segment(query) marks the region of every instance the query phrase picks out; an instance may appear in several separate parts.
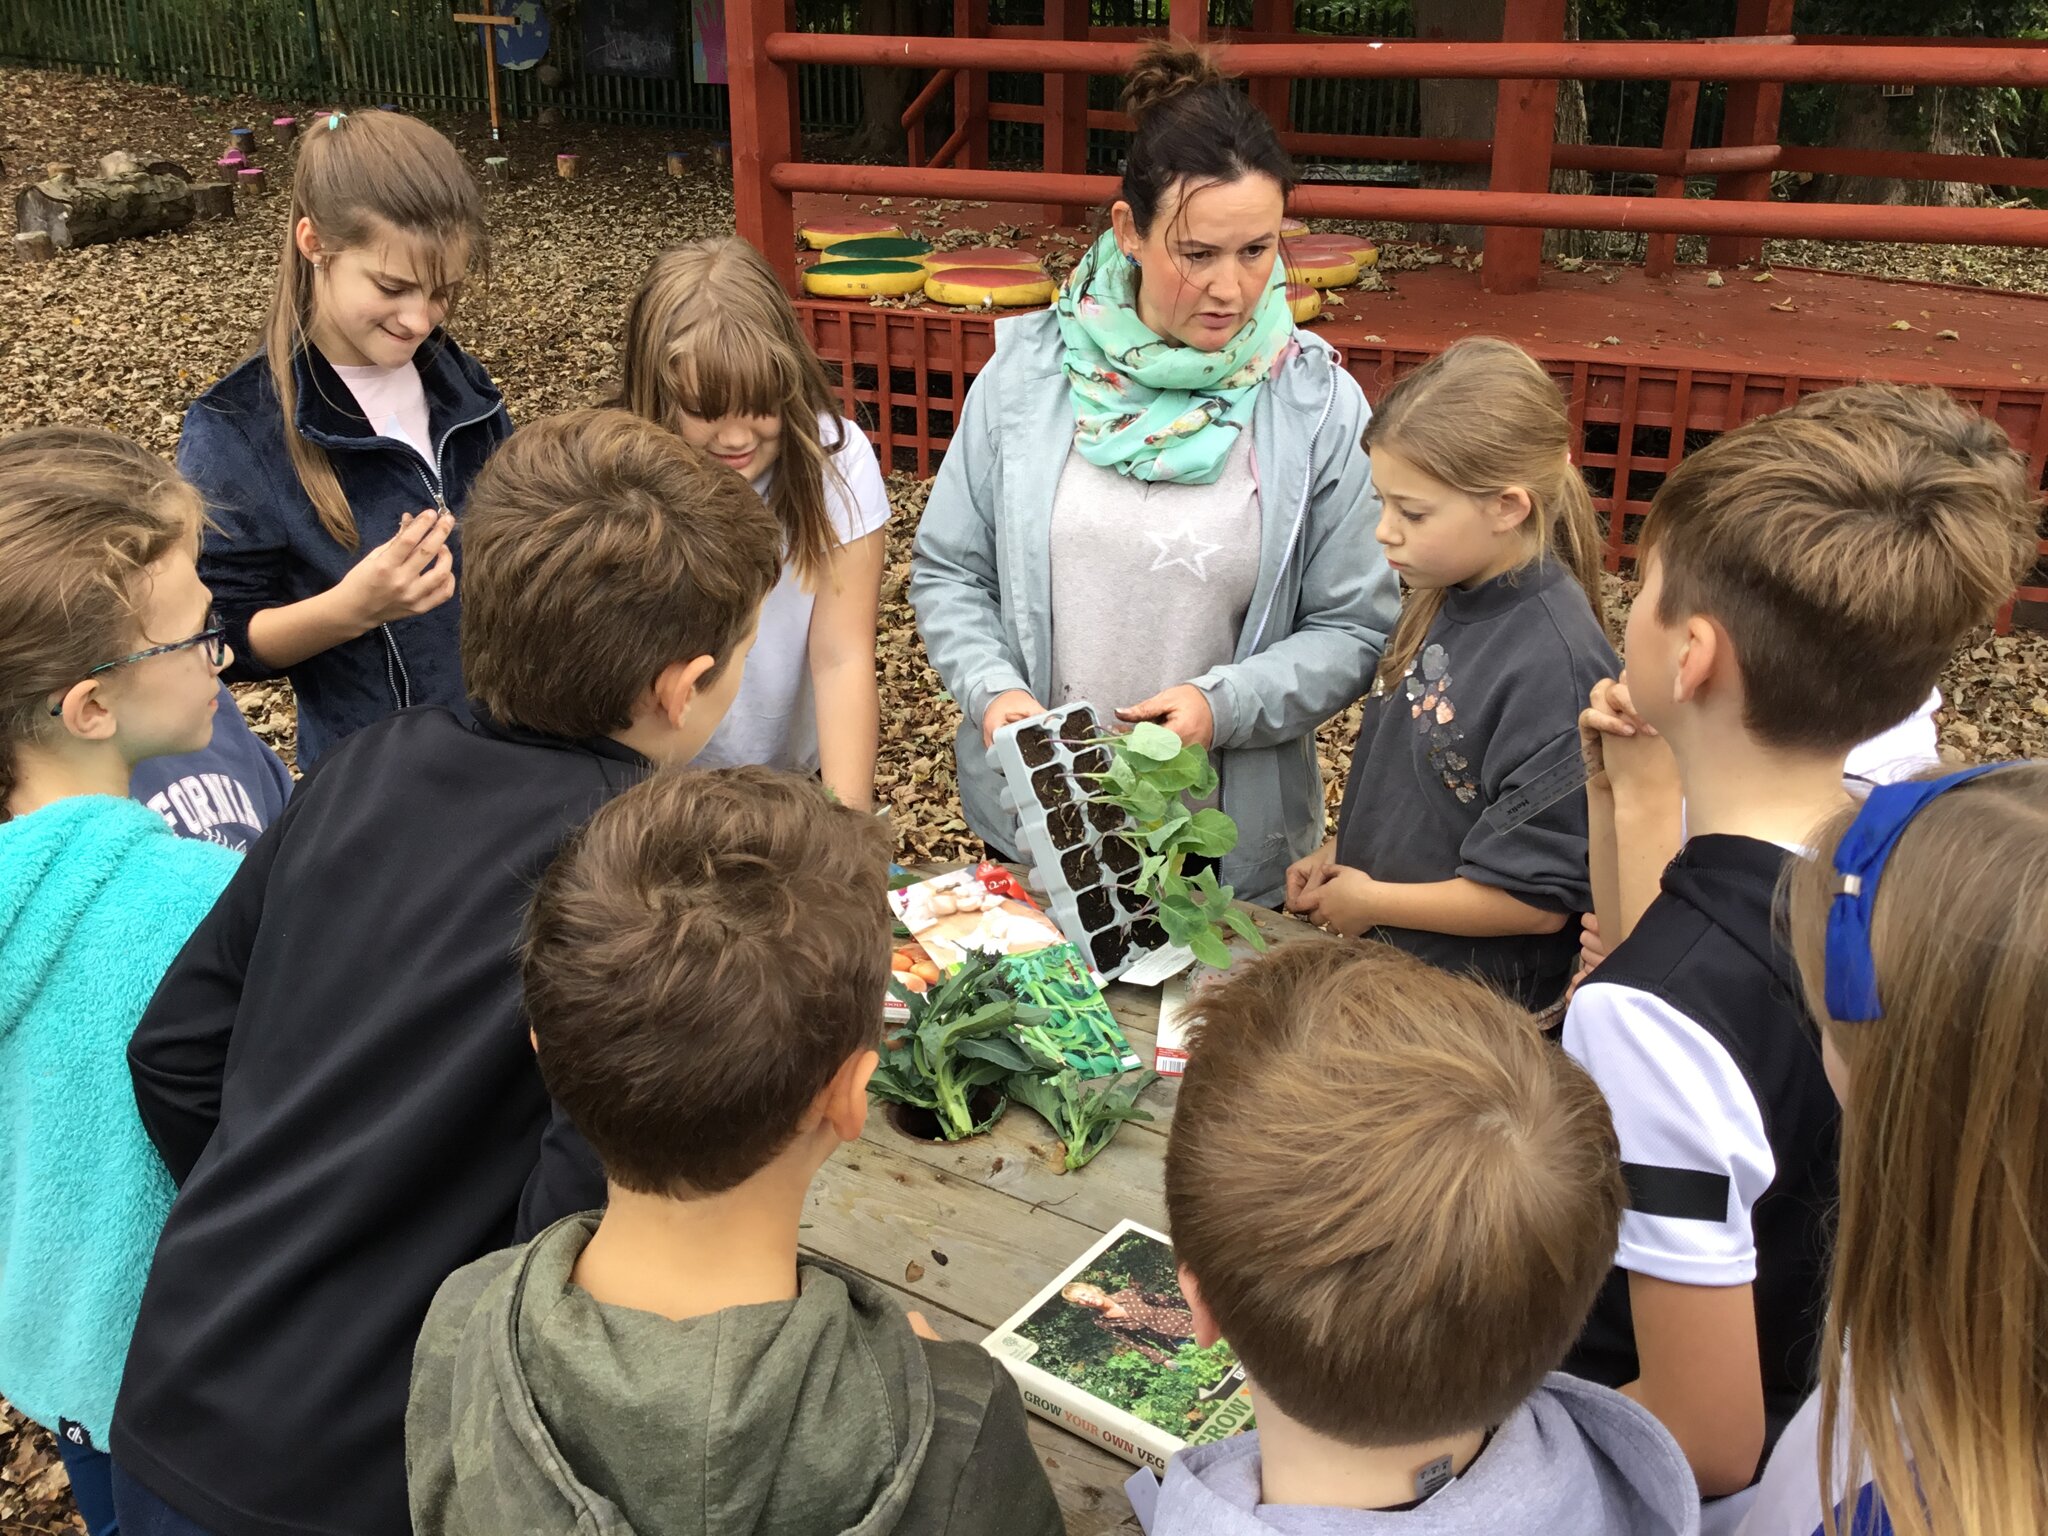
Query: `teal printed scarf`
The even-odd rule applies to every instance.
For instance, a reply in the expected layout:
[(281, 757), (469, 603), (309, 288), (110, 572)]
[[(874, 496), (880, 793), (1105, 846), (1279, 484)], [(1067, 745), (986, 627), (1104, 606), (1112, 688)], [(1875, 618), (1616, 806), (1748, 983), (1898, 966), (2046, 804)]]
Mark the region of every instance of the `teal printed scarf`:
[(1057, 299), (1057, 318), (1065, 345), (1063, 366), (1077, 423), (1075, 446), (1087, 461), (1145, 482), (1214, 483), (1238, 435), (1248, 427), (1257, 394), (1293, 334), (1294, 325), (1285, 294), (1285, 265), (1276, 258), (1270, 281), (1251, 318), (1218, 351), (1208, 352), (1162, 339), (1138, 317), (1134, 290), (1135, 274), (1110, 231), (1106, 231), (1070, 274)]

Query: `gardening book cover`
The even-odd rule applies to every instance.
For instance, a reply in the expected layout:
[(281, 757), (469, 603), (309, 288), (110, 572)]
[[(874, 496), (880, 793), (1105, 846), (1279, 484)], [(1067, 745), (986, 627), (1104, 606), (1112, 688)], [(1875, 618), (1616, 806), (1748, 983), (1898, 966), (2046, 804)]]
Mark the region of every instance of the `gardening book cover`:
[(1163, 1475), (1168, 1458), (1183, 1446), (1211, 1442), (1253, 1427), (1253, 1405), (1246, 1378), (1226, 1341), (1202, 1349), (1195, 1343), (1193, 1316), (1179, 1289), (1173, 1249), (1164, 1236), (1127, 1219), (1110, 1231), (984, 1341), (983, 1346), (1010, 1370), (1029, 1410)]
[[(888, 896), (899, 926), (891, 961), (892, 978), (909, 991), (921, 992), (958, 967), (976, 950), (999, 955), (998, 969), (1021, 1003), (1048, 1010), (1047, 1024), (1067, 1060), (1083, 1078), (1109, 1076), (1141, 1065), (1076, 949), (1002, 864), (986, 863), (891, 890)], [(907, 1023), (908, 1012), (892, 995), (883, 1002), (886, 1021)]]

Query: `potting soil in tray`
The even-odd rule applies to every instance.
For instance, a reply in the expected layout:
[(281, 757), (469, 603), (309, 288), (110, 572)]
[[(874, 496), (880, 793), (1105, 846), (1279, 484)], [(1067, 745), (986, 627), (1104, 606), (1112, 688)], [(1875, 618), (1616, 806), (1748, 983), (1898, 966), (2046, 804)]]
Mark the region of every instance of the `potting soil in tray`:
[(1004, 727), (995, 735), (992, 752), (1019, 820), (1019, 851), (1034, 867), (1034, 884), (1046, 893), (1046, 909), (1099, 975), (1106, 979), (1125, 975), (1154, 957), (1168, 969), (1145, 978), (1156, 983), (1192, 958), (1169, 945), (1148, 904), (1128, 890), (1142, 857), (1125, 835), (1129, 820), (1117, 806), (1088, 803), (1093, 785), (1084, 776), (1107, 771), (1112, 754), (1098, 742), (1103, 731), (1092, 708), (1078, 703)]

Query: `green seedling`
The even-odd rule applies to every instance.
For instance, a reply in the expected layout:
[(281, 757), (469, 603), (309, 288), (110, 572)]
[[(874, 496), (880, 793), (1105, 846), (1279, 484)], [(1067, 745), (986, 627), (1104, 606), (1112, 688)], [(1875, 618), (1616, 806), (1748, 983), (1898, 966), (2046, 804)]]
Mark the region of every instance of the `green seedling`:
[[(997, 969), (998, 956), (978, 953), (924, 994), (913, 994), (892, 979), (888, 990), (908, 1008), (910, 1020), (887, 1037), (869, 1091), (876, 1097), (933, 1112), (944, 1140), (959, 1140), (989, 1129), (1008, 1104), (1000, 1086), (1016, 1074), (1055, 1073), (1066, 1067), (1062, 1056), (1040, 1044), (1033, 1033), (1046, 1025), (1045, 1011), (1020, 1004)], [(978, 1119), (972, 1102), (983, 1089), (998, 1089), (996, 1102)]]
[(1132, 1120), (1152, 1120), (1151, 1113), (1135, 1107), (1135, 1100), (1159, 1075), (1151, 1070), (1131, 1072), (1087, 1088), (1077, 1072), (1068, 1067), (1049, 1077), (1030, 1073), (1014, 1075), (1007, 1082), (1007, 1094), (1042, 1116), (1065, 1144), (1064, 1169), (1074, 1171), (1091, 1161), (1113, 1138), (1122, 1123)]

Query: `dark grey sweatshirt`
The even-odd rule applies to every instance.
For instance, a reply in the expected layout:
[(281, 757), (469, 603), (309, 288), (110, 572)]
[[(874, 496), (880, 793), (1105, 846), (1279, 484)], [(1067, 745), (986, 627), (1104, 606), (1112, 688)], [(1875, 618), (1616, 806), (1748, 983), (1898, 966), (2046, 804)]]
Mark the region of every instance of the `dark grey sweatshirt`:
[(1471, 590), (1451, 589), (1406, 675), (1367, 700), (1340, 813), (1336, 860), (1386, 882), (1427, 883), (1462, 877), (1503, 890), (1568, 920), (1556, 934), (1475, 939), (1391, 927), (1373, 933), (1441, 968), (1490, 979), (1533, 1009), (1553, 1003), (1568, 979), (1579, 938), (1575, 914), (1591, 910), (1584, 792), (1569, 793), (1519, 826), (1510, 827), (1514, 795), (1577, 758), (1577, 716), (1596, 681), (1617, 673), (1617, 658), (1580, 586), (1564, 566), (1547, 557)]
[(1019, 1391), (1002, 1366), (973, 1344), (920, 1341), (884, 1292), (857, 1276), (808, 1258), (801, 1264), (796, 1301), (739, 1307), (684, 1322), (597, 1302), (569, 1277), (599, 1218), (592, 1213), (559, 1221), (525, 1247), (503, 1251), (459, 1269), (437, 1293), (416, 1351), (406, 1426), (408, 1479), (415, 1536), (1041, 1536), (1061, 1536), (1062, 1516), (1029, 1440)]

